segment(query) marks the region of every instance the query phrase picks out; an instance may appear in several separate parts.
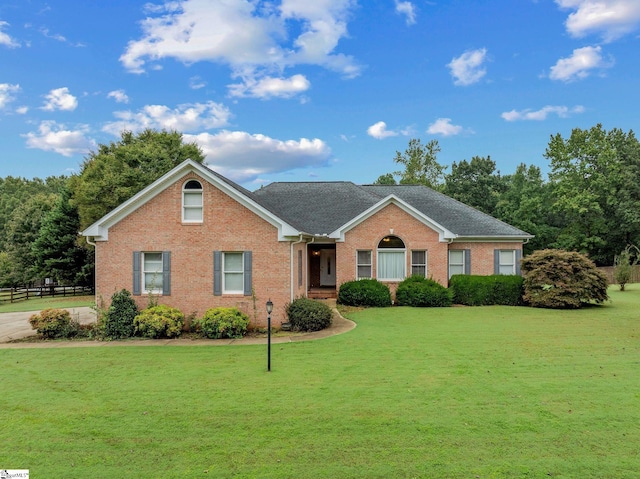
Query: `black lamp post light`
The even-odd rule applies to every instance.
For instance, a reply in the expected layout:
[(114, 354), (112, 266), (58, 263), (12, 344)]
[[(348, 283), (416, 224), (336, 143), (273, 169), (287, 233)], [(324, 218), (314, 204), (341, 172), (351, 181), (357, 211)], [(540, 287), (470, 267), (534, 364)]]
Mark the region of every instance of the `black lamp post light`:
[(271, 368), (271, 314), (273, 310), (273, 302), (269, 299), (266, 304), (266, 308), (268, 315), (268, 321), (267, 325), (268, 333), (268, 338), (267, 359), (267, 371), (270, 372)]

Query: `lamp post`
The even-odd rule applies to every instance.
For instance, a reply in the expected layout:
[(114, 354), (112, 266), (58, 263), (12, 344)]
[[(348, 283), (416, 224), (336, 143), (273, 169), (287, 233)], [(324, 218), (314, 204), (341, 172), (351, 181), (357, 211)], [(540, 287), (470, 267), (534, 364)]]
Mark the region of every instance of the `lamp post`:
[(267, 360), (267, 371), (270, 372), (271, 368), (271, 314), (273, 310), (273, 302), (269, 299), (266, 304), (266, 308), (268, 315), (268, 321), (267, 325), (268, 333), (268, 339)]

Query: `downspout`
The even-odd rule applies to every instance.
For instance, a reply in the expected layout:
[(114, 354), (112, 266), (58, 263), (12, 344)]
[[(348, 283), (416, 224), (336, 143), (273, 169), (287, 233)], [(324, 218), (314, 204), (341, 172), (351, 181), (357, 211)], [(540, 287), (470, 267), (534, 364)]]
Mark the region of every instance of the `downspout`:
[(291, 242), (290, 257), (290, 301), (293, 302), (294, 298), (294, 246), (303, 242), (303, 236), (301, 233), (299, 236), (299, 241)]

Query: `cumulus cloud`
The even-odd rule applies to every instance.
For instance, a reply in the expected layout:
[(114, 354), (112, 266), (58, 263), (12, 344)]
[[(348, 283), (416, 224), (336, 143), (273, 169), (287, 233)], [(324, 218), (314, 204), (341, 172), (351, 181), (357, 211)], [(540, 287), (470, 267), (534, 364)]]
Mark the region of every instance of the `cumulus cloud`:
[(574, 10), (568, 17), (565, 23), (567, 31), (574, 37), (582, 37), (591, 33), (599, 33), (605, 42), (613, 41), (637, 29), (640, 22), (640, 2), (636, 0), (556, 0), (557, 4), (562, 8)]
[(450, 136), (457, 135), (463, 131), (463, 127), (458, 125), (453, 125), (450, 118), (438, 118), (434, 123), (430, 124), (427, 130), (427, 133), (435, 135)]
[(296, 74), (289, 78), (265, 77), (258, 79), (252, 77), (245, 79), (243, 83), (229, 85), (229, 94), (233, 97), (250, 97), (266, 99), (271, 97), (290, 98), (309, 89), (311, 84), (304, 75)]
[(415, 7), (411, 2), (407, 1), (403, 1), (395, 0), (395, 7), (396, 13), (406, 16), (406, 24), (411, 25), (416, 23), (416, 11)]
[(2, 31), (6, 27), (10, 25), (4, 21), (0, 21), (0, 45), (4, 45), (10, 48), (15, 48), (20, 46), (20, 44), (10, 36)]
[(128, 97), (123, 89), (120, 89), (109, 92), (107, 95), (107, 98), (112, 98), (118, 103), (128, 103), (129, 101), (129, 97)]
[(561, 58), (550, 70), (549, 78), (553, 80), (557, 80), (569, 82), (588, 77), (591, 70), (598, 69), (608, 68), (613, 65), (613, 61), (604, 59), (601, 54), (601, 46), (588, 46), (581, 48), (575, 49), (571, 57), (565, 58)]
[(465, 52), (460, 56), (455, 58), (447, 65), (454, 80), (454, 85), (467, 86), (476, 83), (486, 74), (486, 70), (483, 66), (486, 59), (487, 51), (484, 47), (480, 49), (472, 50)]
[(368, 127), (367, 132), (368, 135), (376, 139), (384, 139), (389, 137), (398, 136), (398, 132), (387, 130), (387, 125), (384, 121), (380, 121)]
[(349, 78), (357, 76), (360, 72), (360, 67), (352, 57), (336, 52), (339, 41), (347, 35), (347, 21), (356, 0), (325, 0), (311, 2), (307, 0), (283, 0), (278, 7), (268, 2), (230, 1), (211, 2), (204, 0), (175, 0), (146, 9), (147, 17), (141, 23), (143, 32), (141, 39), (130, 41), (120, 59), (126, 69), (134, 73), (143, 73), (153, 63), (170, 57), (189, 65), (203, 60), (230, 65), (234, 77), (252, 78), (257, 82), (287, 68), (302, 64), (318, 65), (340, 73)]
[(96, 147), (96, 143), (85, 136), (88, 131), (88, 126), (84, 125), (80, 125), (74, 130), (67, 129), (63, 124), (59, 124), (54, 121), (43, 121), (40, 124), (37, 132), (30, 132), (22, 136), (26, 138), (26, 143), (28, 148), (40, 149), (46, 151), (52, 151), (68, 157), (77, 154), (85, 154)]
[(69, 89), (66, 87), (51, 90), (45, 97), (46, 101), (42, 108), (43, 110), (50, 111), (60, 110), (71, 111), (75, 110), (78, 104), (76, 97), (69, 93)]
[(148, 128), (155, 129), (177, 130), (183, 132), (212, 129), (226, 126), (231, 115), (229, 109), (221, 104), (211, 101), (204, 103), (182, 104), (173, 109), (164, 105), (148, 105), (137, 111), (118, 111), (113, 114), (119, 120), (105, 124), (103, 131), (119, 136), (121, 132), (125, 130), (137, 132)]
[(319, 139), (281, 140), (258, 134), (252, 134), (241, 131), (230, 131), (224, 130), (215, 134), (203, 133), (195, 135), (184, 135), (185, 141), (195, 141), (202, 149), (206, 157), (205, 163), (218, 172), (238, 182), (252, 181), (261, 175), (281, 172), (298, 168), (327, 166), (332, 158), (331, 151), (324, 141)]
[(529, 109), (518, 111), (514, 109), (508, 112), (502, 112), (501, 117), (508, 122), (516, 121), (528, 120), (539, 121), (545, 120), (550, 114), (554, 114), (562, 118), (566, 118), (573, 114), (583, 113), (585, 109), (582, 105), (578, 105), (571, 108), (564, 106), (556, 106), (548, 105), (536, 111)]
[(7, 105), (15, 99), (15, 94), (19, 92), (20, 88), (19, 84), (14, 84), (14, 85), (6, 83), (0, 83), (0, 109), (4, 109)]

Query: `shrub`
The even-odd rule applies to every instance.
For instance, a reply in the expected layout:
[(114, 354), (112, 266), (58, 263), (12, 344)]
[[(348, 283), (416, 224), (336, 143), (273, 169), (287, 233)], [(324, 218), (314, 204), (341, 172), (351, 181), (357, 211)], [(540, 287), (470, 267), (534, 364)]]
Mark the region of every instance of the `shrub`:
[(466, 275), (453, 275), (450, 280), (450, 288), (453, 294), (453, 301), (457, 304), (462, 304), (470, 306), (491, 305), (506, 305), (517, 306), (523, 304), (522, 298), (523, 292), (523, 278), (515, 275), (492, 275), (488, 276)]
[(208, 309), (205, 313), (202, 319), (198, 320), (196, 328), (199, 329), (204, 336), (211, 339), (228, 338), (242, 338), (246, 333), (249, 322), (249, 317), (236, 308), (219, 307)]
[(396, 303), (401, 306), (428, 307), (449, 307), (452, 303), (452, 294), (449, 290), (432, 279), (428, 279), (422, 276), (416, 275), (406, 279), (399, 284), (396, 293)]
[(163, 305), (158, 305), (146, 309), (140, 312), (134, 319), (134, 325), (136, 334), (145, 337), (154, 339), (157, 338), (170, 338), (179, 336), (182, 331), (182, 327), (184, 323), (184, 315), (178, 309)]
[(363, 279), (359, 280), (351, 281), (342, 284), (339, 289), (337, 302), (344, 305), (353, 306), (387, 307), (392, 305), (390, 290), (388, 286), (374, 279)]
[(640, 251), (638, 248), (632, 245), (628, 245), (620, 254), (614, 257), (614, 280), (619, 286), (620, 291), (625, 291), (625, 285), (631, 281), (633, 268), (638, 262), (638, 257), (633, 257), (632, 252), (632, 248), (634, 249), (633, 254), (634, 252), (637, 256)]
[(50, 309), (41, 310), (40, 313), (32, 315), (29, 320), (32, 328), (45, 339), (66, 338), (76, 336), (80, 330), (80, 326), (78, 322), (72, 320), (69, 311), (61, 309)]
[(287, 305), (286, 310), (292, 331), (318, 331), (326, 328), (331, 325), (333, 313), (329, 306), (321, 302), (306, 298), (298, 298)]
[(105, 316), (104, 327), (104, 337), (114, 339), (127, 338), (133, 336), (135, 330), (134, 323), (134, 319), (138, 313), (138, 309), (136, 304), (129, 291), (124, 289), (113, 294), (111, 300), (111, 304)]
[(590, 303), (601, 303), (608, 299), (607, 290), (607, 279), (604, 273), (598, 270), (593, 262), (584, 255), (576, 252), (549, 249), (537, 251), (524, 258), (522, 262), (522, 269), (524, 276), (524, 300), (534, 307), (566, 309), (577, 308)]

